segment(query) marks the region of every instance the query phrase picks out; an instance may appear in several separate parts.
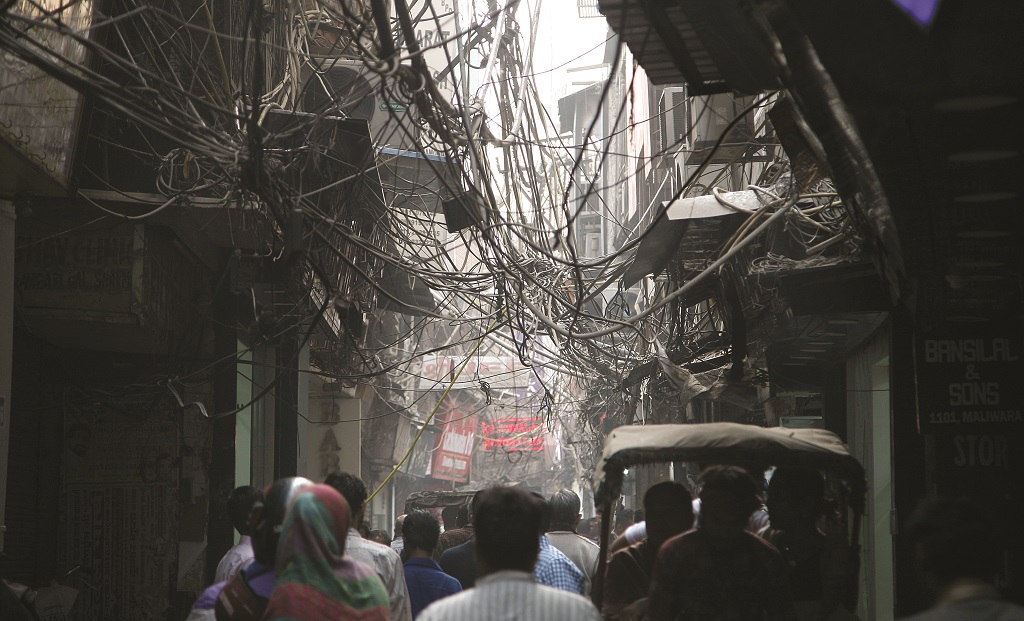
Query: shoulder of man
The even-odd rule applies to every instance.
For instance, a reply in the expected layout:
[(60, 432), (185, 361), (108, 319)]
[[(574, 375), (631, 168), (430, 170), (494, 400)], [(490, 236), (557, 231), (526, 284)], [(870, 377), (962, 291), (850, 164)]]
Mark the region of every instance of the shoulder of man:
[(556, 612), (566, 616), (560, 616), (559, 619), (565, 618), (575, 620), (601, 619), (600, 615), (591, 601), (582, 595), (542, 585), (538, 585), (540, 596), (553, 606)]
[(451, 619), (469, 618), (466, 614), (459, 615), (460, 610), (478, 615), (482, 611), (474, 610), (475, 606), (471, 599), (477, 596), (474, 589), (457, 593), (435, 601), (426, 607), (417, 618), (417, 621), (447, 621)]

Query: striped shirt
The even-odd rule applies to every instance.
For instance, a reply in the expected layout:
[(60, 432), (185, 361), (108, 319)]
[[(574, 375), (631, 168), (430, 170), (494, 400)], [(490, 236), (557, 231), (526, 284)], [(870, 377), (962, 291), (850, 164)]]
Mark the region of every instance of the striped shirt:
[(573, 593), (583, 595), (586, 590), (586, 575), (563, 553), (552, 545), (546, 535), (541, 535), (540, 540), (540, 547), (534, 570), (534, 575), (537, 583)]
[(345, 548), (345, 555), (351, 558), (362, 562), (372, 567), (382, 580), (388, 592), (390, 613), (393, 621), (412, 621), (411, 604), (406, 584), (403, 565), (398, 553), (389, 547), (363, 538), (355, 529), (349, 527), (346, 539)]
[(423, 611), (416, 621), (600, 621), (601, 617), (590, 601), (580, 596), (537, 584), (528, 572), (506, 570), (493, 573), (478, 579), (474, 588), (435, 602)]

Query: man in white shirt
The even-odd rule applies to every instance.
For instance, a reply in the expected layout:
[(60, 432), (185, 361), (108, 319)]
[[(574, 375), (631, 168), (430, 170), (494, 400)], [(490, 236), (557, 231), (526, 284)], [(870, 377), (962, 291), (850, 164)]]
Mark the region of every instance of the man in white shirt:
[(239, 542), (224, 555), (218, 564), (214, 579), (215, 583), (226, 581), (245, 568), (253, 561), (254, 555), (249, 528), (248, 519), (253, 506), (258, 502), (262, 502), (264, 496), (260, 490), (252, 486), (240, 486), (232, 491), (227, 501), (227, 511), (234, 527), (238, 532), (240, 536)]
[(369, 565), (375, 569), (387, 588), (389, 597), (389, 606), (392, 621), (412, 621), (411, 604), (405, 579), (403, 565), (398, 553), (390, 547), (362, 538), (357, 530), (363, 518), (364, 506), (368, 497), (366, 486), (358, 477), (348, 473), (336, 473), (328, 476), (325, 483), (338, 491), (349, 504), (351, 512), (350, 524), (345, 546), (345, 555)]
[(517, 488), (497, 487), (483, 491), (474, 518), (475, 531), (473, 545), (480, 576), (472, 589), (434, 602), (420, 614), (417, 621), (485, 621), (489, 620), (514, 621), (600, 621), (600, 616), (591, 602), (581, 596), (538, 584), (534, 581), (533, 572), (539, 550), (543, 507), (540, 501), (529, 493)]
[(547, 533), (547, 537), (551, 545), (567, 556), (586, 576), (585, 593), (590, 594), (593, 577), (597, 571), (599, 552), (599, 546), (590, 540), (577, 534), (576, 530), (582, 515), (580, 514), (581, 502), (579, 496), (571, 490), (563, 489), (553, 495), (549, 501), (552, 509), (551, 525)]

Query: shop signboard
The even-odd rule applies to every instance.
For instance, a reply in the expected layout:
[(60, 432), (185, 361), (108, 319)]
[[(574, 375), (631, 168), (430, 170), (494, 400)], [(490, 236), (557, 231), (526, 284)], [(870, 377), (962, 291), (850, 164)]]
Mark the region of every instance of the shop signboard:
[(464, 483), (469, 481), (471, 463), (476, 436), (476, 423), (475, 416), (461, 414), (455, 410), (450, 410), (450, 420), (443, 425), (443, 431), (434, 450), (430, 474), (433, 478)]
[(969, 496), (978, 502), (1004, 544), (994, 582), (1004, 593), (1021, 593), (1024, 572), (1024, 538), (1018, 525), (1024, 506), (1024, 479), (1018, 476), (1024, 451), (1024, 346), (1020, 333), (1013, 326), (1001, 331), (990, 329), (971, 332), (921, 334), (917, 337), (915, 357), (919, 431), (924, 435), (926, 488), (936, 495), (951, 497)]
[(923, 335), (918, 339), (916, 357), (918, 412), (918, 424), (921, 433), (963, 433), (1024, 432), (1024, 381), (1024, 349), (1020, 334), (977, 333)]
[(534, 452), (545, 450), (543, 419), (530, 417), (498, 418), (482, 424), (483, 450), (526, 451)]

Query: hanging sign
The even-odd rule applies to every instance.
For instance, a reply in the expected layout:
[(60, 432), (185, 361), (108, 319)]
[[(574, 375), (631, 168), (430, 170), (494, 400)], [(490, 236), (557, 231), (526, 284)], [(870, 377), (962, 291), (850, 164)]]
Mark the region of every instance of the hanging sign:
[(439, 479), (465, 483), (469, 481), (470, 469), (476, 433), (476, 425), (475, 416), (467, 416), (460, 419), (459, 411), (451, 411), (452, 421), (444, 424), (443, 431), (433, 454), (430, 477)]

